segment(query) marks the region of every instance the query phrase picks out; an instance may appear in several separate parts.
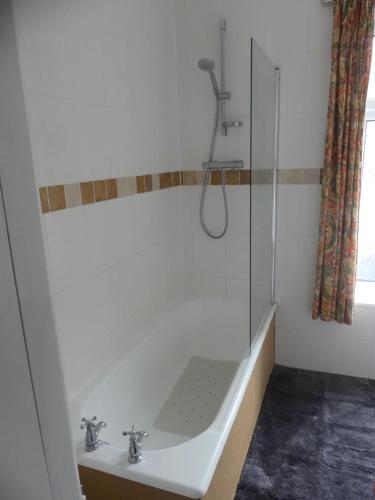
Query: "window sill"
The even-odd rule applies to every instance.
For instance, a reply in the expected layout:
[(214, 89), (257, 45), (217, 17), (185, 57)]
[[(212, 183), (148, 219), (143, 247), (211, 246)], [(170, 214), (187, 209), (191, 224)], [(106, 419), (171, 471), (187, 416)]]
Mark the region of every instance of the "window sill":
[(360, 305), (375, 306), (375, 282), (358, 281), (356, 282), (355, 297), (355, 304)]

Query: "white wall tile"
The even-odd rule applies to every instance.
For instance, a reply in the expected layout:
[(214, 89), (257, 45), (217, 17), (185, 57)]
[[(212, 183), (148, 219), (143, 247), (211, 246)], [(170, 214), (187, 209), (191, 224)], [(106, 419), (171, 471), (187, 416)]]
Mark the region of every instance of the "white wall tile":
[(321, 2), (310, 1), (308, 4), (308, 16), (307, 39), (307, 51), (322, 50), (330, 51), (331, 47), (332, 18), (333, 10), (324, 6)]
[[(303, 128), (303, 139), (304, 157), (301, 163), (301, 168), (322, 168), (324, 164), (324, 150), (326, 135), (326, 125), (327, 109), (319, 112), (315, 112), (305, 113), (303, 119), (304, 119)], [(328, 110), (328, 102), (327, 104), (327, 108)]]
[(21, 0), (15, 0), (14, 5), (15, 23), (23, 83), (26, 89), (46, 93), (65, 98), (72, 98), (76, 96), (78, 91), (77, 78), (67, 78), (67, 75), (73, 75), (77, 73), (81, 62), (79, 48), (82, 42), (81, 35), (76, 26), (78, 10), (71, 8), (70, 2), (46, 2), (42, 0), (34, 0), (28, 3)]
[(95, 331), (94, 318), (92, 307), (92, 292), (91, 281), (89, 280), (78, 285), (55, 296), (55, 309), (57, 322), (58, 338), (63, 358), (63, 365), (64, 371), (69, 371), (70, 367), (70, 363), (75, 363), (75, 352), (78, 357), (96, 340), (92, 333)]
[(373, 339), (375, 336), (375, 308), (371, 307), (361, 306), (357, 305), (354, 311), (353, 324), (349, 326), (345, 325), (335, 324), (333, 330), (334, 333), (338, 335), (346, 335), (355, 337), (359, 337)]
[(334, 335), (333, 358), (333, 372), (335, 373), (367, 378), (369, 375), (369, 367), (371, 352), (371, 342), (369, 339), (349, 337), (344, 335)]
[(304, 115), (301, 113), (289, 113), (280, 115), (280, 133), (279, 156), (279, 168), (300, 168), (304, 157), (303, 144), (303, 125)]
[(31, 135), (36, 146), (36, 157), (33, 161), (39, 170), (39, 181), (44, 185), (62, 184), (87, 179), (89, 170), (80, 169), (77, 117), (76, 104), (71, 100), (63, 99), (32, 93), (29, 98), (28, 105), (30, 112)]
[(244, 279), (250, 275), (250, 236), (245, 234), (246, 235), (233, 235), (227, 238), (227, 257), (226, 270), (227, 276), (233, 278)]
[(296, 236), (300, 234), (302, 222), (301, 217), (300, 204), (303, 203), (303, 199), (301, 189), (291, 185), (278, 185), (277, 206), (277, 231), (278, 235), (287, 236)]
[[(303, 185), (298, 188), (298, 208), (296, 205), (294, 209), (299, 212), (299, 235), (317, 239), (319, 232), (320, 204), (321, 192), (321, 185)], [(296, 197), (296, 189), (294, 189), (294, 195), (292, 199)]]
[[(281, 328), (277, 327), (276, 331), (275, 340), (275, 346), (276, 350), (275, 359), (276, 363), (285, 366), (294, 367), (298, 366), (296, 359), (296, 334), (287, 328)], [(277, 316), (276, 319), (277, 322)]]
[(280, 112), (284, 114), (289, 113), (298, 113), (304, 111), (305, 107), (305, 84), (307, 76), (307, 70), (308, 60), (305, 53), (301, 52), (296, 53), (291, 53), (289, 57), (285, 59), (280, 68), (280, 76), (282, 84), (280, 87)]
[(309, 370), (315, 370), (325, 372), (332, 372), (333, 368), (333, 339), (332, 335), (327, 335), (327, 333), (319, 333), (315, 331), (302, 332), (302, 334), (297, 337), (296, 348), (296, 360), (298, 360), (298, 367)]
[(123, 315), (121, 287), (122, 284), (120, 280), (119, 265), (105, 270), (92, 278), (91, 282), (92, 290), (92, 314), (94, 318), (95, 330), (99, 338), (100, 337), (111, 331), (122, 322)]
[(206, 275), (198, 274), (189, 274), (186, 276), (187, 296), (189, 298), (194, 298), (192, 299), (209, 297), (210, 298), (224, 298), (226, 294), (226, 280), (225, 278)]
[[(227, 58), (226, 67), (226, 83), (227, 87), (231, 92), (231, 98), (227, 105), (228, 116), (232, 116), (239, 120), (243, 121), (243, 127), (240, 130), (232, 131), (226, 144), (231, 145), (233, 141), (240, 137), (240, 142), (239, 146), (242, 151), (244, 145), (249, 143), (249, 126), (245, 122), (249, 122), (250, 112), (250, 54), (251, 48), (248, 37), (244, 42), (244, 49), (245, 57), (240, 57), (237, 49), (231, 56)], [(248, 134), (245, 141), (242, 134)], [(227, 42), (227, 50), (230, 50), (229, 42)], [(236, 150), (237, 155), (241, 152)], [(244, 160), (248, 161), (248, 156)], [(230, 25), (228, 23), (228, 31)]]
[[(233, 235), (244, 234), (250, 235), (250, 186), (227, 186), (227, 192), (228, 204), (230, 212), (230, 223), (228, 229), (228, 238)], [(258, 202), (268, 198), (263, 190), (261, 194), (259, 191), (259, 199), (255, 203), (259, 206)], [(256, 195), (253, 190), (252, 196), (253, 200)], [(260, 188), (265, 186), (257, 186)]]
[(128, 141), (123, 138), (128, 138), (134, 129), (135, 123), (135, 118), (124, 110), (116, 108), (83, 103), (79, 104), (77, 111), (78, 116), (79, 152), (80, 166), (82, 170), (89, 172), (88, 179), (100, 179), (117, 176), (119, 177), (133, 174), (129, 165), (130, 159), (135, 156), (140, 149), (140, 143), (135, 141)]
[[(222, 188), (218, 186), (208, 186), (205, 197), (204, 208), (204, 220), (207, 227), (212, 233), (217, 234), (223, 231), (225, 223), (225, 210), (224, 206)], [(193, 219), (192, 223), (195, 230), (201, 231), (199, 212), (201, 195), (202, 188), (196, 187), (194, 195), (194, 203), (192, 207)]]
[(278, 60), (294, 52), (304, 52), (307, 47), (306, 31), (308, 20), (308, 11), (307, 6), (309, 0), (288, 0), (287, 5), (283, 2), (273, 0), (269, 4), (269, 10), (266, 23), (266, 29), (267, 35), (266, 48), (271, 54), (274, 59)]
[(205, 276), (226, 277), (226, 241), (225, 236), (219, 240), (214, 240), (209, 237), (202, 231), (195, 231), (192, 233), (193, 241), (193, 268), (195, 273)]
[(58, 293), (80, 282), (88, 279), (90, 275), (87, 240), (83, 216), (83, 212), (81, 206), (76, 208), (59, 212), (53, 212), (46, 215), (45, 222), (46, 234), (48, 242), (50, 261), (50, 267), (55, 290)]
[(305, 112), (319, 112), (326, 113), (328, 108), (329, 79), (330, 75), (330, 52), (326, 49), (325, 50), (307, 53), (308, 62), (305, 92)]
[(128, 227), (122, 228), (117, 225), (118, 218), (116, 217), (116, 204), (113, 202), (108, 202), (104, 203), (84, 206), (84, 213), (90, 263), (92, 275), (95, 275), (107, 268), (112, 267), (119, 263), (121, 255), (121, 249), (118, 244), (118, 237), (123, 229), (128, 235)]
[(277, 270), (277, 278), (279, 282), (288, 283), (295, 283), (299, 279), (296, 270), (298, 270), (300, 259), (299, 237), (295, 236), (282, 236), (280, 235), (277, 240), (276, 264)]
[(289, 283), (283, 283), (277, 282), (275, 292), (275, 299), (278, 304), (277, 319), (277, 324), (279, 328), (288, 328), (293, 322), (296, 316), (295, 311), (298, 298), (294, 285)]
[(245, 279), (243, 278), (239, 279), (227, 278), (226, 283), (226, 295), (231, 298), (245, 300), (250, 300), (250, 279)]

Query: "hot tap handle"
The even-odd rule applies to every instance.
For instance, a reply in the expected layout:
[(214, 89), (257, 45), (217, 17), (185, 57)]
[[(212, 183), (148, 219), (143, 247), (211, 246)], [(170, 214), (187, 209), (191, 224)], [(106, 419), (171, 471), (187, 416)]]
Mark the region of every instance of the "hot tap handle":
[(94, 423), (97, 421), (97, 417), (95, 416), (89, 419), (83, 418), (81, 420), (82, 423), (80, 427), (81, 429), (85, 429), (88, 427), (97, 425)]

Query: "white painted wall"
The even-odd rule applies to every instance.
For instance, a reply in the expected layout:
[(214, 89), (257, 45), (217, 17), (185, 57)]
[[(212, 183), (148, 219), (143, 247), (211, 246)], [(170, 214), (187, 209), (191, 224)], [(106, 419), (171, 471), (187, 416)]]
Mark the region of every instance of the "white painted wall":
[(52, 498), (39, 423), (33, 390), (17, 297), (8, 242), (2, 197), (0, 192), (0, 328), (3, 346), (0, 352), (0, 392), (2, 403), (0, 414), (0, 422), (2, 433), (0, 442), (4, 452), (0, 458), (0, 487), (2, 500), (21, 500), (25, 498), (32, 500), (51, 500)]
[[(55, 184), (176, 170), (180, 169), (174, 30), (174, 0), (134, 0), (127, 2), (104, 2), (80, 1), (52, 2), (45, 0), (14, 0), (17, 35), (36, 178), (39, 185)], [(147, 325), (181, 299), (184, 288), (180, 277), (182, 266), (182, 234), (180, 222), (180, 189), (173, 189), (113, 200), (42, 216), (50, 277), (61, 353), (67, 390), (70, 398), (93, 377), (97, 377), (121, 350), (142, 339), (148, 330)]]
[[(0, 174), (12, 256), (13, 269), (17, 283), (18, 308), (9, 256), (8, 242), (5, 234), (3, 213), (1, 206), (0, 265), (1, 269), (0, 290), (0, 329), (2, 337), (0, 387), (1, 399), (0, 420), (3, 455), (0, 471), (0, 496), (6, 500), (22, 498), (38, 499), (51, 498), (62, 500), (80, 498), (78, 479), (70, 433), (62, 374), (59, 358), (46, 270), (46, 265), (39, 214), (39, 206), (33, 170), (30, 143), (28, 133), (11, 4), (11, 0), (0, 3), (0, 133)], [(41, 446), (40, 433), (44, 442)]]

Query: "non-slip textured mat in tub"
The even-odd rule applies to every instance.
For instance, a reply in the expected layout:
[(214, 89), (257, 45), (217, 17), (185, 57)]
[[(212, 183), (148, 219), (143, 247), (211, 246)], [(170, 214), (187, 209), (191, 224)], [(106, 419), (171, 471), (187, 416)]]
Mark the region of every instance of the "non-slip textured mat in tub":
[(191, 358), (183, 373), (177, 382), (168, 399), (161, 410), (154, 423), (154, 428), (161, 431), (193, 437), (204, 431), (212, 422), (216, 416), (225, 396), (239, 364), (235, 362), (208, 359), (196, 356)]

